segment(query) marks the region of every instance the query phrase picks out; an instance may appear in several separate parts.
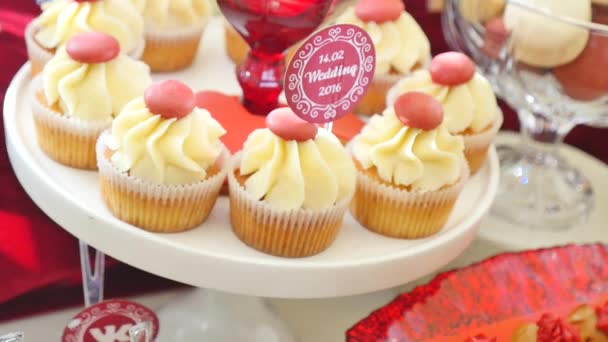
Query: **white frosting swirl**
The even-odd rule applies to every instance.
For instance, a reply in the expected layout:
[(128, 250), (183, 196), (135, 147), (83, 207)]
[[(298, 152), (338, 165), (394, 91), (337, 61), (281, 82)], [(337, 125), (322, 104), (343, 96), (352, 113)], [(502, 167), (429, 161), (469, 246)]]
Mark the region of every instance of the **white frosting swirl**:
[(444, 111), (444, 121), (450, 133), (458, 134), (469, 130), (476, 134), (490, 127), (502, 115), (490, 83), (477, 72), (469, 82), (455, 86), (445, 86), (434, 83), (428, 70), (419, 70), (410, 75), (403, 78), (389, 91), (388, 102), (391, 107), (399, 95), (414, 91), (422, 92), (432, 96), (442, 104)]
[(118, 114), (125, 104), (143, 93), (146, 88), (151, 82), (149, 66), (142, 62), (136, 61), (127, 56), (120, 54), (114, 59), (105, 63), (89, 64), (84, 64), (73, 60), (66, 51), (65, 46), (58, 50), (56, 54), (45, 66), (43, 70), (43, 86), (45, 96), (49, 105), (58, 104), (64, 115), (75, 117), (83, 120), (96, 121), (107, 120)]
[(464, 159), (464, 143), (462, 137), (451, 135), (443, 124), (434, 130), (426, 131), (405, 126), (397, 117), (392, 107), (382, 114), (373, 116), (358, 136), (353, 141), (353, 155), (365, 170), (375, 167), (380, 178), (387, 183), (399, 186), (406, 186), (415, 191), (434, 191), (444, 186), (456, 183), (461, 176)]
[(143, 41), (143, 20), (141, 15), (130, 1), (122, 0), (107, 0), (87, 2), (78, 2), (71, 0), (51, 0), (42, 5), (43, 13), (35, 19), (33, 25), (39, 29), (35, 34), (35, 40), (46, 49), (54, 49), (66, 43), (70, 38), (79, 33), (96, 31), (108, 34), (116, 38), (119, 42), (122, 51), (129, 53), (136, 51)]
[(376, 49), (376, 75), (389, 75), (393, 70), (401, 74), (406, 74), (410, 72), (417, 66), (422, 66), (426, 64), (430, 58), (431, 54), (429, 41), (422, 29), (415, 20), (409, 13), (405, 12), (396, 20), (382, 23), (370, 22), (364, 22), (356, 15), (354, 6), (351, 6), (340, 16), (335, 20), (340, 24), (351, 24), (363, 28), (371, 37)]
[(131, 0), (143, 15), (147, 29), (177, 28), (188, 27), (198, 27), (204, 25), (212, 14), (213, 8), (208, 0)]
[(248, 177), (245, 183), (245, 190), (256, 198), (264, 201), (277, 208), (286, 210), (302, 208), (313, 209), (322, 209), (331, 207), (339, 200), (350, 197), (354, 192), (356, 181), (356, 175), (354, 165), (346, 150), (335, 136), (320, 128), (316, 138), (304, 142), (286, 141), (273, 134), (269, 129), (258, 129), (251, 133), (244, 145), (240, 168), (240, 174)]
[(226, 132), (222, 126), (205, 109), (195, 108), (192, 113), (180, 119), (173, 118), (167, 119), (151, 113), (146, 106), (143, 97), (139, 97), (128, 103), (112, 124), (111, 135), (107, 137), (106, 143), (109, 148), (114, 151), (111, 160), (113, 164), (118, 170), (148, 181), (164, 184), (185, 184), (197, 182), (206, 178), (208, 169), (215, 164), (223, 149), (220, 139)]

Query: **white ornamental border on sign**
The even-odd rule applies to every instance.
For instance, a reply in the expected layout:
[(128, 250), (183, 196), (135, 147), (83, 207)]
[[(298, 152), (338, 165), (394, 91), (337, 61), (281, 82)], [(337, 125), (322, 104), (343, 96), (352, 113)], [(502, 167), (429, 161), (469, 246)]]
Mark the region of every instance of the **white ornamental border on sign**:
[[(130, 318), (136, 322), (153, 321), (153, 316), (145, 309), (129, 303), (125, 308), (122, 308), (122, 303), (107, 303), (104, 308), (95, 308), (91, 310), (91, 313), (87, 312), (83, 313), (81, 320), (78, 325), (79, 329), (78, 337), (74, 333), (74, 328), (72, 328), (70, 334), (65, 337), (65, 342), (80, 342), (84, 340), (84, 336), (90, 326), (97, 321), (112, 314), (118, 314)], [(73, 319), (77, 319), (80, 317), (76, 317)]]
[[(368, 41), (368, 37), (359, 27), (352, 25), (341, 25), (341, 27), (331, 28), (328, 33), (329, 38), (324, 39), (318, 35), (312, 42), (308, 42), (299, 51), (297, 57), (292, 64), (293, 68), (297, 70), (297, 74), (290, 74), (288, 81), (288, 89), (292, 91), (296, 90), (291, 99), (292, 103), (296, 103), (297, 110), (303, 114), (315, 118), (323, 111), (325, 119), (329, 121), (333, 121), (337, 114), (336, 108), (349, 109), (353, 103), (359, 102), (360, 97), (364, 94), (367, 86), (370, 82), (370, 78), (364, 74), (372, 71), (375, 67), (373, 52), (373, 43)], [(307, 96), (303, 86), (304, 71), (307, 63), (315, 52), (326, 45), (338, 41), (344, 41), (354, 45), (358, 54), (359, 58), (363, 63), (359, 69), (355, 85), (341, 101), (323, 106), (322, 105), (312, 106), (313, 101)], [(349, 26), (344, 36), (340, 36), (343, 26)]]

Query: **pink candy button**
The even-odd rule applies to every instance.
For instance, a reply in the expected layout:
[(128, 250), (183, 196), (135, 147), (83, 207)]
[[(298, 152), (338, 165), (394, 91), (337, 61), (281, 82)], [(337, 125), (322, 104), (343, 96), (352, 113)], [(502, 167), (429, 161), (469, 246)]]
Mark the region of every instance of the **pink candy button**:
[(191, 113), (194, 109), (196, 105), (195, 95), (191, 89), (186, 85), (178, 81), (172, 80), (168, 80), (156, 83), (147, 88), (144, 94), (144, 99), (147, 106), (151, 113), (159, 115), (165, 118), (181, 118)]
[(446, 86), (454, 86), (466, 83), (473, 78), (476, 70), (474, 62), (467, 56), (458, 52), (448, 52), (437, 55), (431, 62), (430, 71), (433, 82)]
[(410, 92), (399, 96), (394, 105), (394, 109), (399, 120), (405, 125), (412, 128), (416, 128), (428, 131), (435, 129), (443, 122), (443, 109), (440, 103), (432, 97), (424, 93), (418, 92)]
[(118, 41), (113, 37), (107, 34), (99, 32), (86, 32), (75, 35), (67, 42), (66, 49), (69, 56), (74, 60), (81, 63), (89, 64), (102, 63), (110, 61), (117, 57), (120, 51), (120, 47)]
[(288, 141), (293, 140), (299, 142), (303, 142), (315, 138), (318, 130), (318, 128), (315, 124), (307, 122), (299, 117), (288, 107), (284, 107), (273, 110), (266, 118), (266, 125), (274, 134)]
[(362, 20), (366, 22), (374, 22), (379, 23), (397, 20), (405, 10), (405, 6), (402, 0), (360, 0), (357, 4), (355, 10), (356, 15)]

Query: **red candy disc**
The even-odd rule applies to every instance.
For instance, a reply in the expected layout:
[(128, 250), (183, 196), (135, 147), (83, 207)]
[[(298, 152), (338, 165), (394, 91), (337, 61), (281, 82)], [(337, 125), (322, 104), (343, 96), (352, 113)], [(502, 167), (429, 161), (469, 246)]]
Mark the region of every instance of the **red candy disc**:
[(149, 309), (139, 304), (133, 302), (122, 300), (108, 300), (85, 309), (76, 315), (67, 325), (63, 332), (61, 342), (87, 342), (110, 341), (129, 341), (129, 329), (137, 324), (145, 322), (151, 322), (154, 336), (158, 336), (159, 326), (159, 320), (155, 313)]
[(288, 107), (284, 107), (273, 110), (266, 118), (266, 125), (273, 133), (285, 140), (294, 140), (298, 142), (302, 142), (316, 138), (318, 127), (314, 124), (306, 121), (300, 118)]
[(398, 97), (394, 105), (394, 109), (399, 120), (405, 125), (409, 127), (421, 129), (427, 131), (433, 130), (441, 124), (443, 120), (443, 109), (440, 103), (432, 97), (426, 94), (419, 92), (409, 92)]
[(144, 94), (144, 99), (147, 106), (151, 113), (159, 115), (165, 118), (181, 118), (191, 113), (196, 106), (195, 96), (192, 90), (186, 85), (178, 81), (172, 80), (168, 80), (156, 83), (147, 88)]
[(437, 55), (431, 62), (430, 71), (433, 82), (447, 86), (454, 86), (466, 83), (473, 78), (476, 70), (474, 62), (467, 56), (458, 52), (448, 52)]
[(110, 61), (117, 57), (120, 51), (120, 46), (118, 42), (114, 37), (104, 33), (96, 32), (84, 32), (76, 35), (69, 40), (66, 45), (66, 50), (69, 56), (74, 60), (81, 63), (89, 64), (102, 63)]
[(380, 23), (397, 20), (405, 10), (405, 6), (402, 0), (384, 0), (380, 1), (376, 0), (360, 0), (357, 4), (355, 10), (357, 17), (366, 22), (373, 22)]

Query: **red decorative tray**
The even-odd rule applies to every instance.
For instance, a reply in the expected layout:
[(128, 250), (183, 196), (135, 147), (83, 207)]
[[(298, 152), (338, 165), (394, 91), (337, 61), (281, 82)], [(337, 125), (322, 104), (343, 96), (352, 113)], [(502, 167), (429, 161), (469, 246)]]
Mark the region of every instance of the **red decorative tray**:
[(516, 253), (502, 254), (466, 268), (441, 274), (428, 284), (401, 295), (357, 324), (347, 332), (347, 342), (406, 341), (453, 341), (464, 342), (467, 338), (481, 334), (499, 341), (510, 341), (515, 329), (527, 322), (535, 322), (543, 313), (550, 312), (564, 317), (579, 304), (604, 304), (608, 299), (608, 245), (595, 244), (583, 246), (571, 245), (563, 247)]

